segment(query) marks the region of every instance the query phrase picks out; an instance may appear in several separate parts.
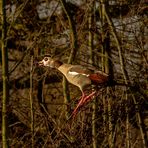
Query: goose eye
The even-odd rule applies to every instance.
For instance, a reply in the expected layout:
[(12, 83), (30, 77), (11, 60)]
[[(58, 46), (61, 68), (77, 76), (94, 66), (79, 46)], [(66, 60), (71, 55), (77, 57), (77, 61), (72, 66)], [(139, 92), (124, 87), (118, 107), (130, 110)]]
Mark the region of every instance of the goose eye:
[(48, 61), (48, 58), (46, 57), (45, 56), (44, 61)]

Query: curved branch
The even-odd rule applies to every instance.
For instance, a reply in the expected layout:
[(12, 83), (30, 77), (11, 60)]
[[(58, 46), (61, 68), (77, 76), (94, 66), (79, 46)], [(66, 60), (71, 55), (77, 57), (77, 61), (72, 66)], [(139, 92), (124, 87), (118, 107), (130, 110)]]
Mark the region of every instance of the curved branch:
[[(67, 10), (69, 10), (65, 1), (66, 0), (60, 0), (61, 4), (68, 19), (70, 31), (71, 33), (71, 50), (70, 55), (68, 61), (69, 64), (73, 62), (75, 58), (77, 51), (77, 44), (76, 35), (76, 31), (71, 15), (70, 17), (70, 12)], [(63, 87), (64, 103), (67, 104), (70, 100), (70, 94), (69, 94), (67, 81), (65, 77), (63, 77)], [(68, 120), (67, 111), (66, 113), (66, 117)]]
[(77, 51), (77, 40), (76, 33), (76, 29), (74, 24), (75, 24), (70, 14), (69, 10), (65, 1), (66, 0), (60, 0), (61, 4), (68, 19), (70, 31), (71, 33), (71, 50), (70, 55), (68, 61), (69, 64), (73, 62), (75, 58)]
[(105, 14), (105, 16), (109, 25), (109, 26), (111, 30), (111, 32), (114, 38), (117, 45), (117, 47), (119, 55), (121, 68), (123, 74), (124, 80), (126, 85), (129, 84), (129, 78), (127, 72), (125, 68), (124, 59), (122, 55), (121, 46), (121, 44), (117, 33), (113, 23), (108, 14), (105, 8), (105, 12), (104, 10)]

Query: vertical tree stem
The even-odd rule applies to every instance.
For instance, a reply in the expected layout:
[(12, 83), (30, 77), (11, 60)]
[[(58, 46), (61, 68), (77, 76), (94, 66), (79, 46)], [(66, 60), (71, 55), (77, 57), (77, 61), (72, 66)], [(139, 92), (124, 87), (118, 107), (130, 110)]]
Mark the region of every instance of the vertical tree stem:
[(34, 60), (33, 56), (31, 56), (31, 60), (30, 75), (30, 112), (31, 124), (30, 122), (31, 129), (31, 133), (32, 137), (31, 138), (32, 144), (32, 148), (34, 148), (34, 116), (33, 101), (33, 58)]
[[(89, 12), (88, 24), (89, 30), (89, 39), (88, 43), (90, 52), (90, 62), (92, 65), (94, 61), (93, 48), (93, 41), (94, 37), (92, 31), (91, 32), (93, 25), (94, 19), (93, 15), (95, 14), (93, 14), (94, 8), (94, 3), (95, 5), (94, 1), (90, 7)], [(92, 111), (93, 109), (92, 114), (92, 144), (93, 148), (97, 148), (97, 138), (96, 134), (97, 136), (96, 131), (96, 100), (95, 96), (93, 102), (92, 107)]]
[[(105, 96), (103, 96), (104, 110), (104, 130), (105, 128), (104, 132), (108, 134), (108, 143), (110, 148), (114, 147), (113, 138), (113, 133), (112, 116), (112, 99), (110, 94), (109, 96), (110, 92), (110, 88), (108, 86), (106, 90), (107, 98), (107, 108), (106, 110), (106, 105)], [(102, 54), (105, 54), (105, 57), (111, 57), (110, 46), (110, 38), (108, 30), (108, 25), (105, 14), (105, 5), (108, 5), (108, 1), (105, 0), (101, 0), (100, 10), (102, 27), (102, 44), (103, 42), (102, 50)], [(110, 59), (102, 57), (102, 70), (106, 72), (107, 73), (109, 73), (112, 78), (113, 76), (112, 68), (111, 64), (112, 66)], [(107, 120), (108, 118), (108, 127), (106, 130), (106, 126)], [(107, 132), (108, 131), (110, 132)]]
[(6, 23), (6, 11), (5, 9), (6, 5), (5, 0), (2, 0), (1, 3), (1, 8), (0, 8), (1, 10), (0, 15), (1, 13), (2, 27), (2, 37), (1, 41), (2, 57), (2, 71), (3, 87), (3, 91), (2, 108), (2, 147), (5, 148), (9, 147), (8, 140), (8, 133), (7, 116), (8, 116), (7, 111), (7, 107), (9, 104), (9, 92), (8, 83), (9, 79), (8, 72), (8, 54), (7, 45), (6, 36), (7, 32)]

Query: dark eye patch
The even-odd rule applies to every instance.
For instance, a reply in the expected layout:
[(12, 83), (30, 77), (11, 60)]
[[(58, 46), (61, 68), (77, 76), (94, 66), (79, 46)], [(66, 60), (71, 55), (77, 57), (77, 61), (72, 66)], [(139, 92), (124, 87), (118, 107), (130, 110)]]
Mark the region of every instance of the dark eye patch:
[(48, 58), (46, 57), (45, 56), (44, 61), (48, 61)]

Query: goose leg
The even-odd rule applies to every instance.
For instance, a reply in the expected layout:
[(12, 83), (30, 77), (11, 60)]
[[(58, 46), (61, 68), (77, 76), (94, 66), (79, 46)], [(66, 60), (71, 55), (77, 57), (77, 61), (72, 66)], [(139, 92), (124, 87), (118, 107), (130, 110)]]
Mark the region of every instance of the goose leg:
[(92, 99), (93, 99), (93, 97), (96, 93), (96, 91), (93, 91), (93, 92), (84, 98), (82, 103), (80, 104), (82, 105), (88, 102)]
[(79, 102), (76, 107), (72, 113), (72, 116), (75, 117), (77, 113), (78, 108), (82, 105), (85, 98), (85, 94), (83, 93), (82, 93), (82, 97), (81, 97)]
[(81, 99), (76, 107), (72, 113), (73, 119), (75, 117), (80, 106), (82, 106), (86, 103), (90, 101), (91, 98), (92, 100), (92, 98), (96, 93), (96, 91), (93, 92), (87, 96), (86, 97), (84, 93), (83, 92)]

